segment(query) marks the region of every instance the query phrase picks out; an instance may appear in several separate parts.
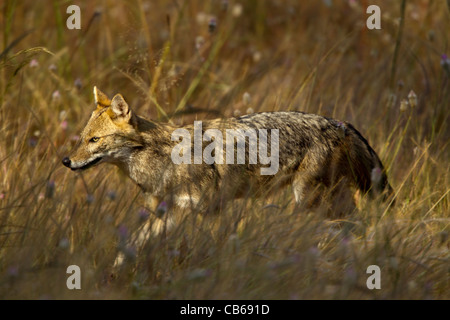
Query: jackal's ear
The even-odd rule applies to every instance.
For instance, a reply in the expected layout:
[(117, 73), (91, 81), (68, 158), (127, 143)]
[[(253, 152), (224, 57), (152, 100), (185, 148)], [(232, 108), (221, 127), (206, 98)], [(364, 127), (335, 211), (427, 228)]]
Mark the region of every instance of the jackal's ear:
[(111, 105), (111, 100), (102, 92), (101, 92), (95, 85), (93, 90), (95, 102), (98, 108), (102, 108), (107, 107)]
[(109, 112), (110, 116), (114, 119), (118, 119), (126, 121), (129, 121), (131, 117), (131, 111), (128, 105), (125, 100), (121, 94), (117, 94), (112, 98), (110, 109), (113, 112)]

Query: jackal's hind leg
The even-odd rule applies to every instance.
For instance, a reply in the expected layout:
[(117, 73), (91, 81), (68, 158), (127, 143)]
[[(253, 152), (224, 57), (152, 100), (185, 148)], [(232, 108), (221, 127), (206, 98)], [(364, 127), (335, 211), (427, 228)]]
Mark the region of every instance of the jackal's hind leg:
[(348, 179), (344, 178), (334, 184), (331, 188), (327, 197), (330, 204), (330, 208), (328, 212), (328, 217), (336, 219), (337, 218), (341, 218), (350, 214), (356, 209), (353, 190), (350, 186)]
[(321, 201), (323, 192), (323, 187), (313, 179), (307, 176), (302, 175), (301, 173), (297, 173), (292, 183), (292, 187), (294, 194), (296, 203), (301, 206), (309, 209), (315, 207), (319, 205)]

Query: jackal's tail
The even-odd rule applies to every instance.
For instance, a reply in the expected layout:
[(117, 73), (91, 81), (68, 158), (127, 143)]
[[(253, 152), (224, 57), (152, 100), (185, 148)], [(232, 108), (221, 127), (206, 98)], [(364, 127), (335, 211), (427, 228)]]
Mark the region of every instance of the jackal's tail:
[(365, 138), (350, 124), (346, 123), (348, 135), (351, 142), (347, 150), (350, 159), (350, 173), (353, 177), (356, 185), (363, 193), (376, 194), (384, 193), (384, 199), (388, 199), (393, 192), (393, 190), (388, 181), (386, 173), (382, 163), (375, 151), (371, 147)]

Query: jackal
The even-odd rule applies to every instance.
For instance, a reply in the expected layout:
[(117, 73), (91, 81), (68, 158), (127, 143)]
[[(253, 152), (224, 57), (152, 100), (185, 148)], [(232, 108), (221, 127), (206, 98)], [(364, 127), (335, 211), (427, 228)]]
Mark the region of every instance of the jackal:
[[(324, 199), (326, 194), (332, 198), (355, 187), (365, 193), (391, 192), (382, 163), (367, 141), (351, 124), (317, 115), (294, 111), (290, 112), (264, 112), (226, 119), (204, 120), (200, 129), (202, 135), (213, 129), (225, 136), (225, 130), (235, 130), (237, 140), (246, 141), (255, 138), (261, 142), (261, 138), (245, 134), (252, 130), (276, 130), (276, 139), (268, 139), (273, 133), (267, 134), (265, 141), (267, 150), (274, 154), (273, 147), (276, 142), (278, 155), (275, 174), (262, 174), (260, 169), (268, 165), (254, 160), (261, 159), (261, 149), (252, 148), (247, 144), (231, 143), (237, 147), (218, 156), (216, 148), (209, 148), (214, 159), (225, 159), (227, 152), (245, 152), (245, 162), (229, 164), (224, 161), (197, 161), (193, 163), (174, 161), (173, 156), (197, 156), (194, 141), (188, 140), (192, 147), (187, 149), (180, 148), (180, 136), (173, 133), (180, 129), (194, 137), (195, 125), (178, 126), (147, 120), (135, 114), (120, 93), (111, 100), (94, 86), (94, 99), (97, 107), (81, 134), (80, 139), (71, 156), (63, 159), (63, 164), (73, 170), (83, 170), (104, 162), (115, 164), (127, 174), (142, 190), (146, 196), (151, 211), (164, 200), (170, 208), (175, 206), (183, 208), (206, 206), (219, 192), (230, 198), (238, 198), (252, 193), (261, 195), (283, 186), (291, 185), (297, 203), (306, 207), (314, 207)], [(217, 143), (217, 133), (216, 137), (202, 138), (200, 154), (212, 143)]]

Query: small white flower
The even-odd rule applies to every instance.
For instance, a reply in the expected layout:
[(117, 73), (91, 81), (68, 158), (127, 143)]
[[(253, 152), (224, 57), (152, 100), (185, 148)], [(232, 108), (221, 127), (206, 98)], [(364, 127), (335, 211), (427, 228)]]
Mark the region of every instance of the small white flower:
[(243, 102), (244, 106), (248, 106), (251, 102), (251, 97), (249, 93), (247, 92), (246, 91), (243, 95)]
[(208, 16), (207, 14), (203, 12), (199, 12), (196, 17), (196, 20), (198, 24), (203, 24), (208, 20)]
[(232, 9), (232, 16), (236, 18), (242, 15), (243, 10), (243, 6), (240, 4), (238, 3), (234, 5)]
[(32, 59), (29, 64), (30, 67), (33, 68), (37, 68), (39, 66), (39, 62), (35, 59)]
[(260, 61), (262, 57), (262, 55), (260, 51), (255, 51), (253, 54), (253, 61), (256, 63)]
[(55, 101), (59, 101), (61, 99), (61, 95), (59, 91), (60, 90), (57, 90), (53, 92), (52, 95), (52, 99)]
[(408, 95), (408, 97), (409, 105), (413, 108), (415, 108), (417, 105), (417, 96), (413, 90), (412, 89)]
[(195, 46), (197, 50), (200, 50), (203, 46), (205, 42), (205, 39), (201, 36), (197, 36), (195, 40)]
[(407, 100), (403, 99), (401, 102), (400, 107), (400, 111), (403, 112), (407, 111), (408, 109), (409, 104)]
[(58, 67), (54, 64), (51, 64), (48, 68), (49, 71), (56, 72), (57, 68)]
[(59, 120), (62, 121), (66, 120), (67, 116), (67, 112), (66, 110), (62, 110), (59, 114)]

